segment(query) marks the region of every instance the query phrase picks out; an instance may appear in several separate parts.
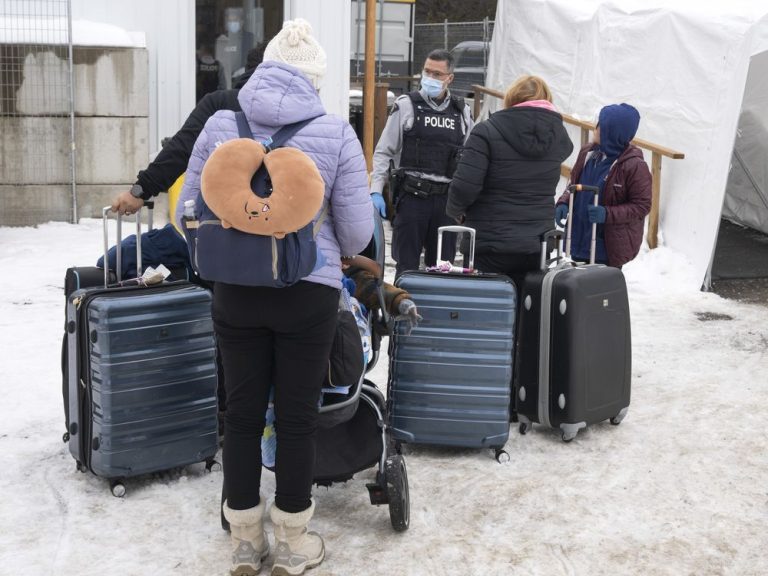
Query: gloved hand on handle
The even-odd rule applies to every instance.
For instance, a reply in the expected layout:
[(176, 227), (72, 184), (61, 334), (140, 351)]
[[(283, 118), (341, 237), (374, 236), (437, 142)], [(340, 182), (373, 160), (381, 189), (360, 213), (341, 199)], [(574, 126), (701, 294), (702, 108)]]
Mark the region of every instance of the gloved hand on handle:
[(555, 224), (560, 227), (564, 227), (566, 223), (565, 221), (567, 218), (569, 209), (567, 204), (558, 204), (555, 209)]
[(605, 223), (606, 218), (607, 214), (607, 210), (604, 206), (596, 205), (589, 205), (587, 208), (588, 217), (590, 224), (601, 224)]
[(404, 335), (409, 335), (415, 327), (417, 327), (419, 323), (423, 318), (418, 312), (417, 307), (413, 301), (409, 299), (403, 299), (398, 306), (398, 314), (395, 318), (396, 321), (403, 322), (405, 326)]

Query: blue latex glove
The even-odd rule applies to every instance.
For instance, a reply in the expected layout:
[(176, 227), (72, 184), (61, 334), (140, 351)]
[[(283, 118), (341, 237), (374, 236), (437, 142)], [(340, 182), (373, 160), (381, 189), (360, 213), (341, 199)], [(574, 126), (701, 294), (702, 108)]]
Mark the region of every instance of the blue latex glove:
[(607, 212), (606, 208), (602, 206), (589, 205), (587, 209), (589, 222), (592, 224), (601, 224), (605, 223)]
[(555, 222), (557, 226), (564, 226), (568, 213), (568, 205), (564, 204), (558, 204), (555, 209)]
[(382, 218), (386, 218), (386, 203), (381, 193), (373, 192), (375, 193), (371, 193), (371, 199), (374, 206), (378, 211)]

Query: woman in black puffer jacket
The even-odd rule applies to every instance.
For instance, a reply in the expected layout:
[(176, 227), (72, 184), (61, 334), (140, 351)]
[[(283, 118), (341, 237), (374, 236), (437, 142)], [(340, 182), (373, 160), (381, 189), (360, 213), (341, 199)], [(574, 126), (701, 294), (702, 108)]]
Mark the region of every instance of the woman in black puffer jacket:
[(468, 139), (448, 192), (446, 212), (459, 222), (476, 229), (476, 250), (475, 267), (480, 271), (508, 274), (520, 288), (526, 272), (538, 269), (540, 254), (540, 235), (554, 227), (554, 199), (562, 162), (571, 154), (573, 147), (559, 114), (553, 106), (551, 92), (543, 80), (535, 76), (523, 76), (507, 90), (504, 100), (504, 109), (492, 115), (488, 120), (476, 125)]

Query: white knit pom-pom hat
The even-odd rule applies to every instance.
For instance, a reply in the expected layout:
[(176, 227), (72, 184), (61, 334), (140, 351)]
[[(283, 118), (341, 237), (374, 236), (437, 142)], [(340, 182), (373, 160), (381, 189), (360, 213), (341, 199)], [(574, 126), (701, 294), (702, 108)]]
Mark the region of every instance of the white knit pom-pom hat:
[(265, 50), (263, 60), (282, 62), (298, 69), (306, 75), (312, 83), (315, 89), (319, 89), (326, 71), (326, 54), (324, 50), (313, 36), (313, 31), (309, 22), (302, 18), (298, 18), (293, 20), (285, 21), (281, 30), (268, 44)]

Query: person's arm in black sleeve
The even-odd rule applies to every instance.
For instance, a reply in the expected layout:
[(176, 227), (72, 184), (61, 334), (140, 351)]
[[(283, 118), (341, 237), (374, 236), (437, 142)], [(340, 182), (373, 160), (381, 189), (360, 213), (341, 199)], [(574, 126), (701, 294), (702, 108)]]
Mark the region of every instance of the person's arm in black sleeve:
[(446, 209), (446, 214), (458, 222), (463, 223), (466, 213), (476, 200), (482, 190), (490, 159), (490, 145), (486, 126), (481, 123), (474, 128), (467, 141), (459, 163), (449, 187)]
[[(221, 109), (232, 109), (237, 102), (235, 90), (213, 92), (205, 95), (190, 114), (182, 127), (161, 150), (153, 161), (143, 170), (139, 171), (133, 193), (131, 190), (122, 192), (113, 200), (112, 210), (121, 214), (132, 213), (139, 209), (144, 202), (162, 192), (166, 192), (176, 180), (180, 176), (185, 172), (193, 147), (208, 118)], [(137, 193), (136, 186), (141, 187)]]

